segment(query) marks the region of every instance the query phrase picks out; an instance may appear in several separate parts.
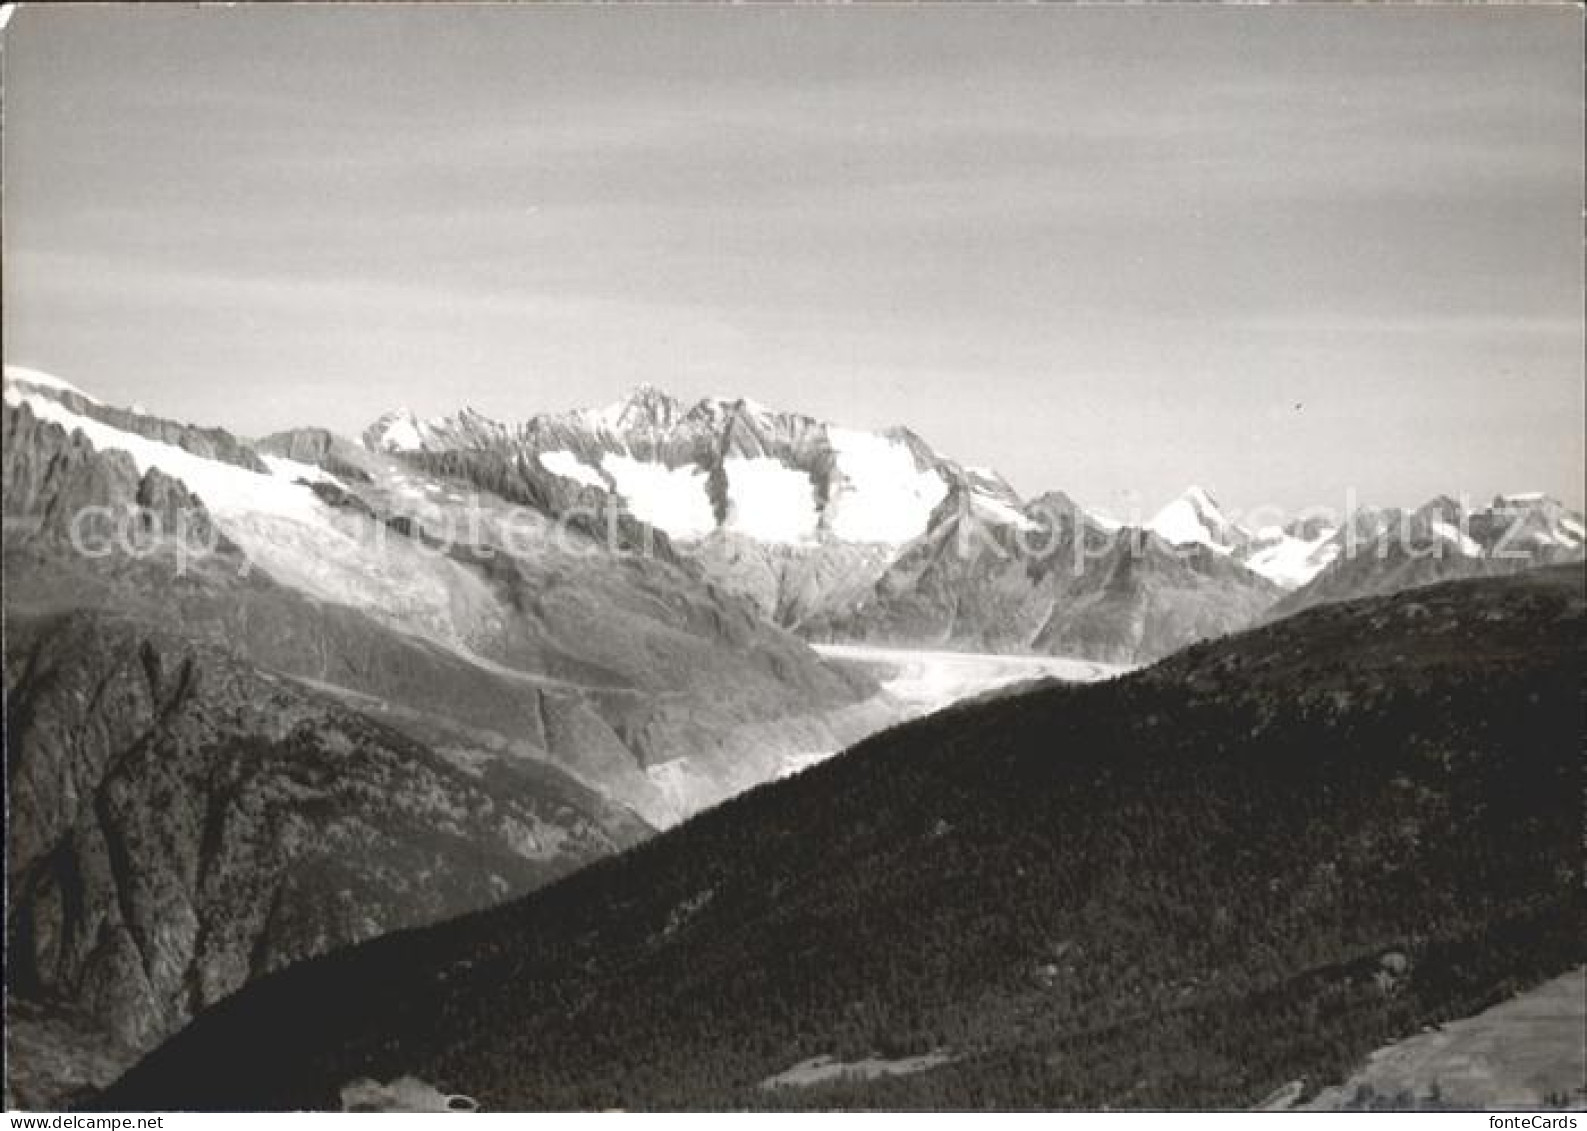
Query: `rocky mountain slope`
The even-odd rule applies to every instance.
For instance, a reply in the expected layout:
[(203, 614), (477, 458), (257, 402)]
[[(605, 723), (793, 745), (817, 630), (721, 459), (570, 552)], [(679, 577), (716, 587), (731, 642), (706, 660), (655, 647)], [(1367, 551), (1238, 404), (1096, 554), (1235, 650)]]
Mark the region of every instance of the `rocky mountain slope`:
[[(7, 931), (13, 1016), (22, 1018), (10, 1079), (19, 1094), (45, 1102), (102, 1077), (248, 977), (376, 933), (491, 904), (630, 844), (699, 807), (831, 753), (896, 716), (867, 675), (834, 666), (665, 556), (621, 555), (590, 532), (554, 530), (551, 516), (305, 430), (253, 447), (223, 433), (109, 407), (51, 377), (8, 370), (3, 411), (9, 884)], [(474, 499), (474, 528), (446, 533), (465, 491)]]
[(1447, 497), (1435, 498), (1414, 511), (1366, 511), (1329, 539), (1328, 565), (1305, 585), (1276, 603), (1266, 615), (1273, 620), (1322, 603), (1401, 591), (1447, 579), (1502, 575), (1546, 565), (1582, 561), (1587, 543), (1587, 519), (1542, 494), (1496, 496), (1488, 505), (1472, 507)]
[(651, 386), (640, 386), (624, 400), (604, 408), (538, 416), (519, 424), (500, 424), (469, 409), (454, 417), (419, 422), (409, 414), (388, 415), (364, 432), (365, 445), (378, 452), (492, 450), (515, 455), (561, 477), (620, 494), (636, 517), (678, 540), (696, 540), (718, 530), (781, 544), (796, 544), (827, 536), (843, 541), (897, 545), (918, 534), (945, 490), (945, 481), (966, 474), (905, 429), (868, 433), (837, 427), (800, 414), (770, 410), (751, 401), (706, 398), (690, 406)]
[[(247, 663), (226, 649), (101, 611), (9, 616), (6, 631), (8, 787), (12, 816), (8, 845), (8, 993), (43, 1017), (74, 1016), (87, 1041), (121, 1049), (121, 1064), (250, 979), (328, 949), (499, 902), (637, 842), (650, 831), (637, 817), (547, 764), (449, 751), (451, 758), (331, 696)], [(20, 1099), (44, 1098), (96, 1081), (54, 1077), (39, 1065), (12, 1057), (10, 1079)]]
[[(750, 599), (763, 614), (814, 639), (1016, 651), (1080, 648), (1079, 658), (1130, 663), (1157, 657), (1186, 642), (1245, 626), (1285, 588), (1321, 566), (1308, 556), (1331, 530), (1304, 541), (1282, 530), (1253, 537), (1218, 515), (1210, 497), (1194, 489), (1156, 519), (1161, 544), (1132, 563), (1129, 582), (1116, 581), (1116, 559), (1145, 537), (1092, 514), (1057, 492), (1027, 503), (995, 471), (961, 466), (906, 429), (867, 433), (741, 401), (708, 398), (690, 406), (648, 386), (608, 408), (536, 417), (516, 426), (493, 421), (474, 411), (424, 422), (405, 412), (389, 414), (364, 433), (371, 451), (401, 453), (414, 466), (435, 467), (437, 459), (494, 459), (560, 514), (617, 509), (667, 536), (669, 546), (714, 584)], [(1116, 557), (1053, 557), (1067, 547), (1067, 527), (1084, 527), (1118, 543)], [(1011, 565), (993, 578), (978, 551), (983, 540)]]
[[(1361, 508), (1345, 516), (1318, 510), (1279, 522), (1231, 517), (1208, 490), (1192, 486), (1137, 528), (1109, 520), (1055, 491), (1026, 502), (996, 472), (959, 465), (906, 429), (870, 434), (745, 402), (710, 397), (690, 406), (648, 385), (614, 405), (505, 424), (472, 411), (425, 421), (405, 411), (387, 415), (365, 432), (365, 445), (425, 468), (461, 463), (474, 482), (492, 484), (509, 475), (553, 514), (599, 516), (615, 510), (712, 583), (750, 600), (761, 613), (813, 640), (1060, 655), (1111, 663), (1146, 663), (1196, 640), (1215, 637), (1326, 599), (1385, 593), (1444, 578), (1479, 575), (1580, 557), (1582, 520), (1551, 501), (1521, 496), (1472, 516), (1474, 542), (1449, 541), (1417, 513)], [(1507, 546), (1509, 564), (1495, 564), (1497, 507), (1538, 510), (1538, 518)], [(1441, 562), (1389, 549), (1378, 564), (1358, 559), (1409, 542), (1448, 543)]]
[[(466, 726), (553, 748), (550, 753), (658, 825), (778, 774), (785, 758), (832, 751), (891, 717), (870, 683), (825, 665), (805, 644), (761, 621), (746, 604), (710, 586), (666, 551), (624, 554), (601, 529), (558, 522), (533, 495), (514, 494), (511, 481), (495, 483), (508, 497), (484, 490), (460, 468), (424, 470), (339, 449), (311, 434), (274, 440), (265, 447), (319, 458), (319, 464), (242, 448), (264, 471), (214, 461), (76, 413), (51, 390), (8, 379), (6, 428), (17, 431), (7, 457), (8, 516), (21, 522), (46, 501), (34, 485), (55, 475), (54, 451), (27, 443), (39, 421), (59, 429), (91, 469), (114, 464), (155, 483), (177, 481), (203, 504), (195, 523), (210, 526), (243, 563), (228, 570), (190, 530), (194, 572), (208, 584), (166, 587), (111, 583), (129, 556), (111, 541), (104, 556), (33, 569), (21, 558), (7, 573), (19, 597), (87, 569), (115, 589), (115, 602), (176, 603), (177, 623), (232, 638), (264, 663)], [(339, 478), (323, 466), (330, 454), (360, 473)], [(260, 575), (274, 583), (267, 593), (244, 584)], [(78, 491), (66, 490), (72, 514), (82, 509)], [(35, 600), (73, 599), (43, 592)]]
[(807, 626), (807, 632), (820, 638), (979, 651), (1065, 655), (1127, 665), (1156, 659), (1188, 644), (1247, 627), (1283, 593), (1280, 588), (1226, 556), (1203, 545), (1171, 546), (1149, 531), (1111, 526), (1097, 520), (1058, 492), (1015, 510), (989, 512), (972, 494), (955, 491), (934, 516), (929, 535), (906, 547), (871, 590), (834, 615)]
[(1283, 588), (1292, 589), (1311, 581), (1338, 554), (1335, 536), (1341, 528), (1324, 515), (1301, 516), (1279, 525), (1267, 525), (1251, 530), (1230, 518), (1207, 490), (1193, 485), (1179, 498), (1169, 503), (1146, 524), (1146, 529), (1170, 545), (1178, 547), (1205, 547), (1241, 564)]
[(1584, 578), (1580, 567), (1432, 586), (1396, 596), (1320, 606), (1260, 630), (1192, 647), (1148, 670), (1094, 686), (1051, 689), (946, 712), (883, 734), (795, 778), (759, 789), (517, 903), (296, 966), (219, 1004), (99, 1098), (107, 1109), (338, 1106), (345, 1085), (410, 1076), (493, 1109), (588, 1107), (1245, 1107), (1304, 1076), (1303, 1091), (1343, 1080), (1372, 1049), (1443, 1018), (1465, 1015), (1582, 963), (1579, 755)]

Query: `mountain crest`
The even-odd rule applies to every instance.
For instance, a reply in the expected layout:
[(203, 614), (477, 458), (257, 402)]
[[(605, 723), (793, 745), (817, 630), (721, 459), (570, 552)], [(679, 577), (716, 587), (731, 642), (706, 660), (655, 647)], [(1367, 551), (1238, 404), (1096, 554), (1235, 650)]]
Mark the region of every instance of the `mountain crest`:
[(626, 397), (599, 410), (597, 417), (601, 424), (613, 430), (621, 432), (635, 430), (653, 431), (670, 429), (683, 417), (685, 409), (681, 401), (650, 383), (640, 383), (634, 387)]
[(1198, 485), (1191, 485), (1182, 494), (1159, 511), (1147, 525), (1148, 529), (1172, 545), (1202, 544), (1222, 553), (1229, 553), (1244, 547), (1250, 542), (1250, 534), (1229, 519), (1210, 491)]

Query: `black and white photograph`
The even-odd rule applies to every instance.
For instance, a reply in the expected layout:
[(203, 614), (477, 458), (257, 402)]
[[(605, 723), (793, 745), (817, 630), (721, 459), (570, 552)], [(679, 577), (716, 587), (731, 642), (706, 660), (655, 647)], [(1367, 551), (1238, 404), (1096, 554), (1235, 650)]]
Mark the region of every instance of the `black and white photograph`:
[(6, 1128), (135, 1131), (392, 1112), (443, 1114), (768, 1113), (1133, 1113), (1152, 1123), (1223, 1113), (1442, 1113), (1469, 1128), (1576, 1128), (1587, 1116), (1587, 320), (1584, 316), (1584, 10), (1579, 3), (240, 3), (0, 4)]

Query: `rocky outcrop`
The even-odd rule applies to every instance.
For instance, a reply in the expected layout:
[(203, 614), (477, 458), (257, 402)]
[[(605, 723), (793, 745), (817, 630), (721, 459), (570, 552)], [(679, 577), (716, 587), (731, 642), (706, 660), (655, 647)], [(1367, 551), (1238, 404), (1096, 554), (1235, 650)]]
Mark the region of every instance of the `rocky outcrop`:
[(274, 433), (256, 442), (254, 446), (261, 454), (278, 456), (317, 467), (329, 474), (348, 483), (369, 483), (373, 478), (365, 466), (368, 454), (351, 442), (323, 428), (305, 427)]
[(617, 553), (635, 553), (676, 566), (684, 565), (666, 533), (638, 520), (615, 493), (551, 473), (532, 458), (497, 450), (455, 450), (438, 452), (417, 451), (404, 457), (411, 466), (429, 474), (453, 479), (517, 505), (532, 508), (561, 524), (568, 532), (588, 538)]
[(7, 367), (7, 384), (16, 384), (48, 396), (78, 415), (98, 421), (116, 429), (179, 448), (201, 457), (227, 463), (260, 473), (268, 473), (268, 468), (250, 446), (223, 428), (199, 426), (105, 404), (63, 384), (37, 385), (24, 372)]
[(12, 406), (9, 402), (0, 407), (0, 432), (4, 437), (3, 514), (19, 533), (35, 533), (51, 540), (98, 545), (111, 536), (179, 536), (198, 546), (225, 544), (201, 500), (181, 483), (153, 467), (140, 476), (130, 456), (120, 451), (98, 453), (80, 432), (67, 433), (60, 425), (39, 419), (26, 404)]

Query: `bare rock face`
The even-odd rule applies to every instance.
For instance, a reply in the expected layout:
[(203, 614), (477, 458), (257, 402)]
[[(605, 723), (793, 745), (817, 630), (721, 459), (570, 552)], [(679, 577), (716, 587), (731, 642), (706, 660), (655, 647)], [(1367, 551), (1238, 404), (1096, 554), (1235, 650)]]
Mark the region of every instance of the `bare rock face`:
[[(685, 563), (720, 589), (749, 601), (758, 614), (791, 629), (834, 609), (877, 580), (904, 538), (874, 536), (841, 527), (836, 503), (848, 484), (839, 449), (854, 440), (884, 449), (894, 474), (941, 482), (968, 474), (905, 428), (859, 436), (804, 414), (772, 410), (743, 399), (705, 398), (691, 405), (644, 385), (622, 401), (603, 409), (541, 415), (519, 423), (497, 422), (471, 409), (427, 421), (403, 411), (387, 414), (364, 432), (363, 441), (371, 451), (393, 453), (414, 466), (458, 476), (559, 517), (615, 514), (613, 525), (623, 546), (655, 545), (660, 556)], [(638, 520), (635, 498), (623, 495), (607, 461), (612, 457), (698, 478), (709, 528), (673, 537)], [(733, 485), (734, 473), (749, 461), (786, 483), (797, 485), (812, 518), (811, 528), (798, 538), (767, 540), (745, 535), (736, 523), (747, 515), (759, 519), (789, 503), (786, 497), (770, 500)], [(545, 458), (578, 465), (577, 475), (553, 472)]]
[(8, 520), (31, 520), (36, 528), (54, 537), (66, 537), (72, 516), (84, 508), (96, 506), (127, 506), (135, 501), (139, 478), (131, 458), (122, 452), (99, 454), (80, 432), (68, 434), (59, 425), (39, 420), (27, 405), (14, 406), (9, 403), (0, 406), (0, 430), (4, 437), (4, 512)]
[(1485, 506), (1471, 507), (1442, 495), (1411, 512), (1388, 511), (1368, 512), (1336, 537), (1333, 561), (1310, 582), (1269, 609), (1265, 619), (1274, 620), (1326, 603), (1389, 594), (1452, 579), (1503, 576), (1542, 566), (1581, 562), (1587, 549), (1587, 519), (1553, 499), (1540, 495), (1498, 496)]
[(254, 446), (261, 454), (279, 456), (301, 463), (317, 467), (341, 480), (357, 483), (367, 483), (372, 479), (365, 465), (367, 455), (354, 444), (323, 428), (305, 427), (274, 433), (258, 441)]
[[(521, 554), (477, 555), (471, 545), (417, 557), (423, 520), (396, 531), (389, 493), (354, 478), (271, 486), (304, 495), (299, 526), (231, 506), (213, 513), (180, 479), (91, 442), (9, 399), (4, 408), (5, 694), (9, 808), (7, 940), (13, 1015), (11, 1094), (43, 1107), (98, 1086), (199, 1011), (264, 973), (392, 930), (491, 906), (633, 844), (694, 810), (778, 775), (790, 758), (833, 752), (864, 731), (832, 719), (875, 695), (870, 680), (827, 667), (807, 647), (666, 554), (626, 556), (587, 538), (580, 554), (532, 539)], [(468, 637), (428, 630), (426, 623), (279, 579), (252, 556), (272, 538), (292, 548), (289, 564), (325, 568), (317, 554), (356, 545), (354, 579), (397, 566), (443, 592)], [(135, 546), (99, 556), (73, 544), (74, 524), (86, 509)], [(286, 459), (328, 458), (341, 449), (307, 436), (281, 446)], [(396, 549), (360, 538), (384, 524)], [(503, 478), (498, 486), (528, 496), (534, 484)], [(206, 554), (184, 556), (181, 540), (209, 543)]]
[(105, 404), (70, 387), (54, 384), (40, 387), (24, 372), (7, 367), (6, 382), (44, 393), (78, 415), (98, 421), (118, 430), (176, 447), (195, 455), (261, 473), (267, 473), (268, 469), (257, 453), (246, 443), (222, 428), (199, 426)]
[(62, 1002), (99, 1023), (120, 1047), (144, 1049), (249, 980), (300, 959), (401, 927), (454, 915), (532, 888), (640, 839), (645, 826), (590, 791), (544, 767), (466, 767), (291, 680), (258, 670), (221, 648), (97, 612), (11, 619), (6, 639), (8, 782), (13, 818), (8, 849), (8, 960), (10, 992), (28, 1002)]
[[(625, 400), (603, 409), (544, 415), (516, 424), (497, 422), (471, 410), (431, 420), (390, 413), (364, 434), (370, 450), (393, 453), (414, 466), (464, 476), (483, 486), (513, 481), (521, 498), (556, 515), (642, 511), (648, 477), (671, 482), (679, 475), (696, 484), (692, 525), (667, 543), (669, 553), (715, 585), (749, 602), (759, 614), (811, 639), (1010, 652), (1051, 652), (1121, 664), (1151, 660), (1185, 644), (1246, 627), (1283, 591), (1243, 563), (1248, 535), (1220, 519), (1231, 560), (1203, 546), (1175, 547), (1142, 531), (1114, 532), (1056, 492), (1026, 504), (996, 472), (960, 466), (905, 428), (865, 434), (742, 400), (707, 398), (691, 405), (643, 386)], [(766, 520), (767, 512), (807, 516), (794, 537)], [(648, 474), (623, 485), (614, 473), (636, 460)], [(757, 472), (789, 493), (756, 487)], [(622, 535), (625, 545), (638, 541), (637, 523)], [(901, 524), (886, 519), (901, 508), (909, 513)]]
[(1022, 508), (1020, 524), (989, 518), (964, 489), (958, 489), (937, 509), (929, 535), (905, 550), (868, 592), (847, 607), (806, 627), (820, 638), (976, 651), (1049, 653), (1133, 665), (1157, 659), (1185, 645), (1249, 627), (1281, 594), (1277, 586), (1247, 568), (1203, 546), (1172, 547), (1146, 530), (1102, 528), (1064, 495), (1051, 493)]
[(68, 433), (56, 423), (39, 420), (27, 405), (6, 404), (0, 412), (0, 433), (5, 438), (3, 514), (22, 531), (40, 534), (52, 541), (70, 543), (73, 538), (95, 550), (109, 538), (182, 537), (197, 545), (220, 546), (224, 543), (202, 503), (185, 485), (154, 467), (140, 477), (131, 458), (122, 451), (97, 452), (80, 432)]
[(862, 599), (884, 574), (896, 554), (892, 547), (827, 540), (811, 545), (785, 545), (763, 542), (720, 529), (689, 549), (689, 559), (708, 577), (728, 591), (742, 596), (764, 615), (800, 634), (827, 616)]
[(586, 536), (619, 553), (637, 553), (674, 566), (684, 565), (667, 535), (636, 520), (611, 491), (553, 474), (531, 458), (497, 449), (412, 452), (404, 458), (415, 468), (465, 483), (516, 505), (532, 508), (561, 521), (569, 532)]

